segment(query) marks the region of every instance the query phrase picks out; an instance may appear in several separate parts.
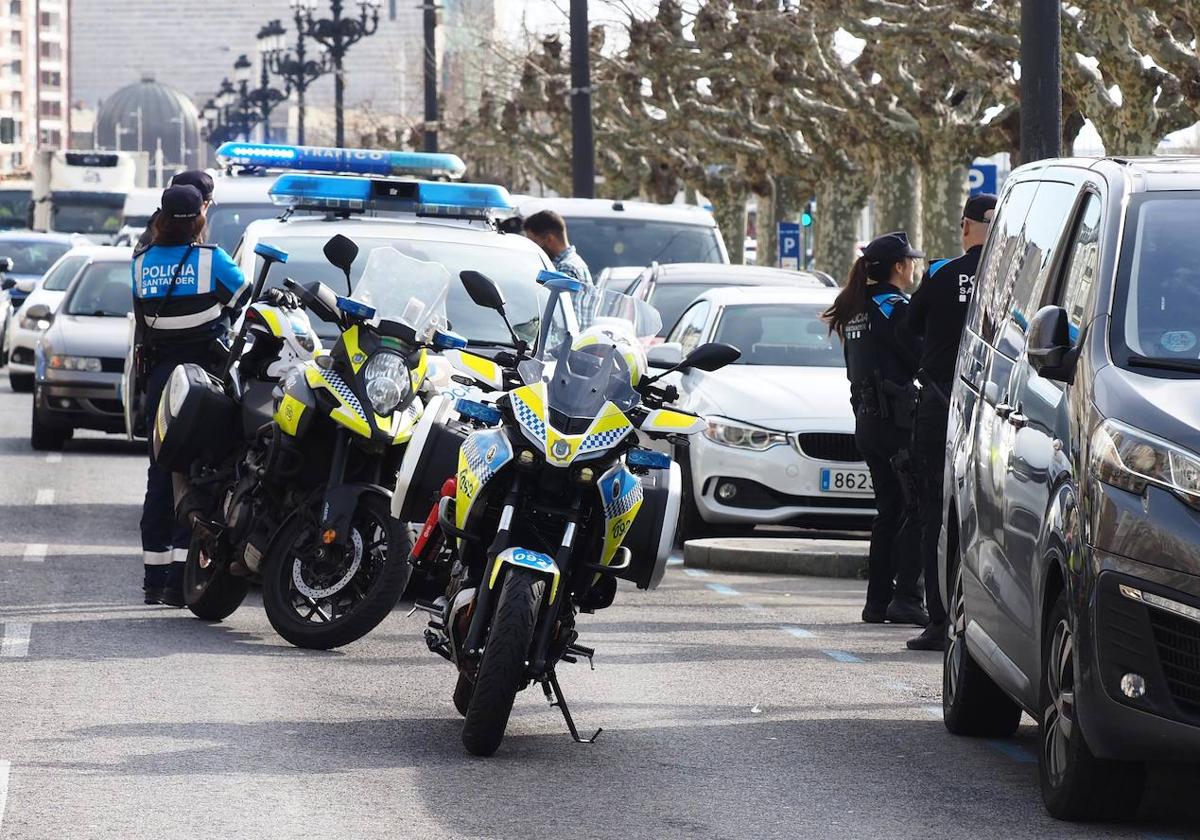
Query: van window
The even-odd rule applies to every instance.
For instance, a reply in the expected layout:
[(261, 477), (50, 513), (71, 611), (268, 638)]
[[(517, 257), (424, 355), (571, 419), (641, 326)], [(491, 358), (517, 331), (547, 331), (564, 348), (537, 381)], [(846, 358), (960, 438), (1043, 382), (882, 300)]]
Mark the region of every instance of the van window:
[(1085, 200), (1069, 251), (1064, 260), (1063, 280), (1055, 302), (1063, 306), (1067, 313), (1071, 332), (1072, 343), (1076, 342), (1087, 315), (1086, 310), (1098, 271), (1101, 210), (1101, 200), (1096, 194), (1089, 194)]
[(996, 332), (1000, 309), (1007, 298), (1007, 291), (1018, 264), (1014, 266), (1015, 257), (1023, 251), (1022, 232), (1024, 222), (1037, 191), (1037, 182), (1024, 182), (1016, 184), (1009, 189), (998, 209), (989, 238), (989, 243), (978, 273), (968, 326), (990, 343)]

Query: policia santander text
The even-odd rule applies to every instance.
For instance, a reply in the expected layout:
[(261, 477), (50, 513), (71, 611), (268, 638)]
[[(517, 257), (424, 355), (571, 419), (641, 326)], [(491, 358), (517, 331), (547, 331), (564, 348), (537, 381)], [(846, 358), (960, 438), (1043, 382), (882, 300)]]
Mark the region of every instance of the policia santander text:
[[(216, 342), (227, 333), (234, 317), (244, 303), (250, 287), (239, 268), (225, 251), (216, 246), (201, 244), (205, 229), (205, 200), (199, 190), (190, 186), (172, 186), (164, 191), (160, 210), (155, 219), (150, 246), (133, 254), (132, 283), (136, 321), (134, 374), (145, 397), (144, 408), (147, 431), (151, 429), (160, 399), (172, 370), (181, 363), (197, 363), (213, 369), (221, 363), (222, 355)], [(188, 529), (176, 523), (171, 473), (154, 463), (152, 447), (141, 524), (143, 554), (145, 602), (183, 606), (182, 573), (190, 539)]]
[(913, 336), (902, 327), (909, 307), (905, 290), (911, 285), (916, 259), (924, 255), (911, 246), (903, 230), (876, 238), (862, 249), (862, 255), (854, 264), (845, 288), (824, 315), (830, 329), (842, 338), (854, 413), (856, 444), (872, 475), (877, 513), (871, 532), (867, 601), (862, 614), (863, 621), (924, 625), (927, 621), (920, 582), (921, 568), (915, 530), (906, 513), (911, 506), (901, 480), (907, 480), (898, 462), (906, 457), (912, 428), (915, 394), (913, 382), (920, 350)]

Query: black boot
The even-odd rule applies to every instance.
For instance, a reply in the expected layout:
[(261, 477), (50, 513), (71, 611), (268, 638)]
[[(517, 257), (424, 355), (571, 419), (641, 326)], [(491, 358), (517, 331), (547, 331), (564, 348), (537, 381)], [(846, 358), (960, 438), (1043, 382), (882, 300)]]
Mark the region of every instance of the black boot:
[(176, 607), (185, 607), (186, 603), (182, 589), (184, 562), (173, 562), (168, 566), (164, 567), (167, 571), (164, 590), (162, 594), (161, 602), (165, 605)]
[(163, 565), (155, 565), (145, 564), (144, 569), (144, 580), (143, 584), (144, 598), (144, 603), (148, 605), (155, 605), (161, 603), (166, 584), (167, 572), (167, 567)]
[(928, 615), (921, 602), (904, 602), (893, 600), (888, 606), (886, 612), (886, 619), (889, 623), (900, 624), (910, 624), (925, 627), (929, 621)]
[(944, 651), (946, 639), (946, 623), (930, 623), (918, 637), (908, 640), (907, 648), (911, 650), (936, 651)]

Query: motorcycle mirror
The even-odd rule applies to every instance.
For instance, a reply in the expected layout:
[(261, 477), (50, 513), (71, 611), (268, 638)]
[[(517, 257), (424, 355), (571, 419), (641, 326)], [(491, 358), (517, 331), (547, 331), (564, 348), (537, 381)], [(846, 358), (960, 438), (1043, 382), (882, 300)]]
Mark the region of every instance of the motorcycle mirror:
[(0, 283), (0, 290), (4, 291), (8, 291), (16, 287), (16, 282), (14, 278), (5, 277)]
[(710, 342), (699, 346), (689, 353), (679, 365), (679, 369), (694, 369), (712, 372), (733, 363), (741, 357), (741, 350), (729, 344), (714, 342)]
[(502, 312), (506, 302), (502, 291), (493, 280), (480, 272), (472, 270), (465, 270), (460, 273), (460, 279), (473, 302), (478, 306)]
[(360, 249), (354, 241), (343, 235), (337, 234), (327, 241), (323, 249), (326, 259), (335, 267), (339, 268), (345, 276), (348, 293), (352, 293), (350, 276), (352, 267)]

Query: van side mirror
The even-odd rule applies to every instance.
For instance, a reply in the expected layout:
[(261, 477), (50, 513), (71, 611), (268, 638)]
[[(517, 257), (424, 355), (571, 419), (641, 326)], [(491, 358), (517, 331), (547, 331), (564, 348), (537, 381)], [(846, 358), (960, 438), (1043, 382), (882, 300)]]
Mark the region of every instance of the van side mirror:
[(1074, 350), (1068, 316), (1063, 307), (1051, 305), (1042, 308), (1034, 316), (1030, 324), (1026, 345), (1026, 351), (1030, 364), (1039, 375), (1047, 379), (1068, 383), (1072, 381), (1077, 355)]

